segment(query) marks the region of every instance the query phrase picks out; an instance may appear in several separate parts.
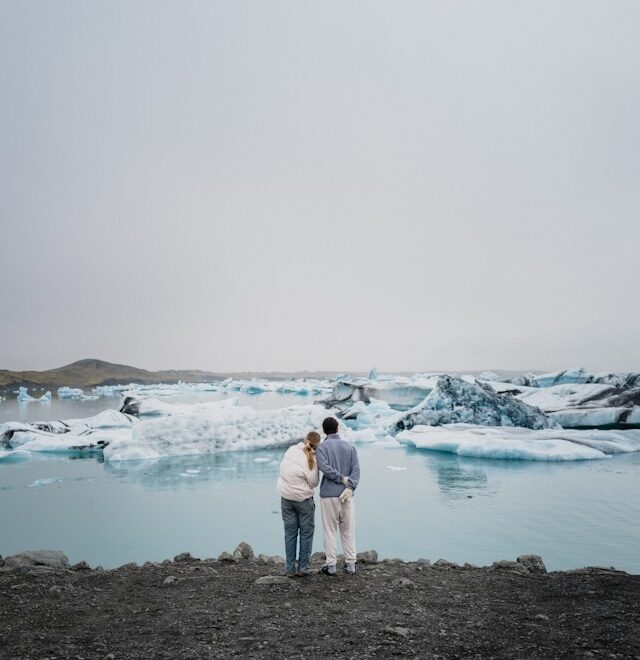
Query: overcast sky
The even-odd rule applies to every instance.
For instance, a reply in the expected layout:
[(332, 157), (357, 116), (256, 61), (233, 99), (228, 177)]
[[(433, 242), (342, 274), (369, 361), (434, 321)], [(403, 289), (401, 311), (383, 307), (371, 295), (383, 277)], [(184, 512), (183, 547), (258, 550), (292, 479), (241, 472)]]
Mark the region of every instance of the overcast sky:
[(150, 368), (199, 368), (215, 370), (322, 369), (350, 370), (507, 369), (551, 369), (582, 365), (591, 369), (640, 370), (640, 2), (631, 1), (377, 2), (368, 1), (84, 2), (0, 0), (0, 219), (2, 226), (0, 368), (48, 368), (88, 356)]

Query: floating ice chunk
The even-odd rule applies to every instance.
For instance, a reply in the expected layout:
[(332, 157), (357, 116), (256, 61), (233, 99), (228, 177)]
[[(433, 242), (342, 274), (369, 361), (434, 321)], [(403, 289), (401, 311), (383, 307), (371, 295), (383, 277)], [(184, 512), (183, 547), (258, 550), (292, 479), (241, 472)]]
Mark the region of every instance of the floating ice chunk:
[(629, 409), (612, 407), (607, 408), (585, 407), (583, 408), (567, 409), (562, 411), (549, 413), (549, 416), (560, 424), (563, 428), (612, 428), (622, 426), (626, 421), (628, 417)]
[(130, 428), (138, 422), (137, 418), (110, 409), (91, 417), (47, 422), (6, 422), (0, 426), (0, 443), (6, 448), (18, 448), (30, 451), (46, 451), (65, 452), (82, 450), (98, 450), (120, 434), (130, 435)]
[(439, 377), (435, 387), (422, 403), (403, 415), (395, 427), (400, 430), (419, 425), (437, 426), (445, 424), (462, 423), (491, 426), (517, 426), (537, 429), (558, 427), (559, 425), (538, 409), (510, 396), (498, 394), (489, 386), (476, 381), (474, 384), (453, 376), (444, 375)]
[(612, 453), (640, 451), (640, 431), (635, 430), (619, 431), (584, 431), (555, 429), (533, 430), (515, 427), (488, 427), (463, 424), (454, 424), (437, 427), (418, 426), (398, 434), (397, 438), (399, 442), (421, 449), (453, 453), (458, 455), (478, 458), (511, 459), (545, 461), (564, 461), (602, 459)]
[(233, 398), (210, 402), (206, 402), (195, 404), (177, 404), (165, 402), (152, 397), (148, 398), (139, 397), (136, 393), (125, 392), (120, 407), (120, 412), (141, 417), (167, 416), (188, 413), (198, 410), (218, 409), (237, 405), (237, 399)]
[(54, 483), (62, 483), (64, 479), (54, 478), (44, 478), (42, 479), (38, 479), (27, 486), (30, 487), (38, 487), (43, 486), (50, 485)]
[(209, 406), (196, 407), (186, 413), (142, 421), (134, 427), (132, 436), (112, 442), (104, 451), (105, 461), (152, 459), (170, 456), (187, 455), (232, 451), (242, 451), (261, 448), (287, 446), (304, 438), (309, 431), (319, 427), (327, 412), (321, 406), (296, 406), (279, 410), (257, 410), (249, 407), (231, 406)]
[(82, 389), (78, 388), (73, 388), (65, 386), (58, 388), (57, 393), (58, 398), (63, 399), (90, 400), (95, 400), (99, 398), (97, 395), (85, 395)]
[(577, 406), (596, 399), (601, 399), (606, 395), (614, 392), (615, 388), (608, 384), (562, 384), (539, 389), (530, 389), (518, 395), (518, 399), (547, 412), (551, 412)]
[(437, 379), (433, 377), (429, 379), (421, 378), (411, 382), (406, 378), (395, 377), (391, 379), (380, 379), (376, 381), (361, 378), (351, 379), (343, 379), (336, 382), (330, 394), (318, 402), (329, 408), (336, 408), (341, 415), (355, 403), (362, 402), (367, 404), (374, 399), (385, 403), (395, 410), (403, 411), (418, 405), (429, 394)]
[(392, 408), (385, 402), (372, 399), (369, 404), (359, 401), (352, 405), (342, 416), (352, 430), (358, 430), (365, 429), (374, 426), (382, 426), (385, 430), (394, 426), (397, 421), (401, 418), (402, 414)]
[(627, 388), (606, 383), (588, 383), (586, 384), (569, 384), (552, 386), (542, 389), (532, 389), (519, 394), (517, 398), (542, 409), (565, 428), (623, 428), (636, 426), (634, 410), (640, 405), (640, 388), (636, 387)]
[(592, 375), (587, 372), (584, 368), (573, 368), (539, 375), (535, 377), (535, 381), (538, 387), (547, 387), (560, 384), (566, 384), (587, 383), (592, 380)]
[(398, 466), (388, 465), (387, 468), (392, 471), (404, 471), (408, 469), (406, 466)]
[(15, 432), (12, 437), (12, 446), (17, 447), (24, 451), (35, 452), (67, 453), (86, 452), (101, 452), (103, 448), (118, 438), (128, 438), (131, 434), (131, 429), (103, 429), (105, 430), (88, 431), (84, 432), (80, 431), (65, 433), (49, 433), (41, 431), (23, 431)]
[(254, 459), (254, 462), (261, 463), (269, 463), (271, 462), (270, 459), (262, 457), (259, 457)]
[(495, 372), (489, 371), (485, 371), (480, 374), (478, 378), (481, 380), (492, 381), (500, 381), (501, 377), (497, 374)]
[(28, 402), (35, 401), (35, 398), (28, 394), (28, 389), (25, 387), (19, 387), (18, 393), (16, 398), (20, 402)]

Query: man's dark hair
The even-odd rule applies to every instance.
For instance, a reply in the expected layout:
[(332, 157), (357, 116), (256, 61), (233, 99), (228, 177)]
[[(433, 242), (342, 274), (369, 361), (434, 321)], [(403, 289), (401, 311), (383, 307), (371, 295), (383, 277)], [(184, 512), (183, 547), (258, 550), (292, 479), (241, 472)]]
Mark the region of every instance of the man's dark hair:
[(338, 430), (338, 422), (334, 417), (328, 417), (323, 420), (322, 426), (323, 430), (326, 435), (336, 434)]

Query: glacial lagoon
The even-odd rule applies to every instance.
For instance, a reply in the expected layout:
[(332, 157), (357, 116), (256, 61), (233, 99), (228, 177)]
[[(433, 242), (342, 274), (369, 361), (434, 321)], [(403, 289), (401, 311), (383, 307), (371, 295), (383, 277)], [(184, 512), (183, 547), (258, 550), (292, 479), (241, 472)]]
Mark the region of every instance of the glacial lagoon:
[[(615, 455), (605, 460), (557, 462), (476, 459), (382, 443), (358, 445), (363, 477), (356, 496), (358, 549), (376, 548), (382, 557), (445, 559), (482, 565), (526, 553), (542, 554), (549, 570), (601, 565), (640, 574), (640, 452)], [(73, 562), (83, 559), (108, 568), (129, 562), (160, 561), (186, 550), (199, 557), (216, 556), (245, 539), (259, 552), (282, 555), (282, 530), (275, 484), (283, 448), (168, 458), (150, 461), (103, 462), (96, 456), (77, 458), (62, 454), (37, 454), (26, 460), (0, 462), (0, 554), (7, 555), (27, 549), (50, 548), (63, 550)], [(92, 401), (59, 400), (54, 396), (50, 404), (21, 404), (12, 399), (0, 402), (0, 420), (41, 420), (91, 416), (108, 408), (117, 408), (118, 398), (105, 397)], [(267, 392), (256, 396), (239, 394), (240, 404), (263, 408), (277, 408), (309, 402), (313, 398)], [(170, 402), (214, 401), (226, 396), (214, 392), (171, 397)], [(322, 550), (321, 522), (318, 515), (314, 550)]]

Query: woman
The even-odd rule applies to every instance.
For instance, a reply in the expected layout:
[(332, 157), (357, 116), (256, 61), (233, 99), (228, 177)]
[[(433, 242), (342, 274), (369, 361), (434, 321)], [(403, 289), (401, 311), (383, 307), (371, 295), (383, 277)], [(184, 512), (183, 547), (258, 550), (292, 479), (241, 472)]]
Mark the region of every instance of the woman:
[[(286, 564), (285, 569), (288, 577), (303, 577), (312, 573), (309, 566), (314, 530), (315, 503), (313, 499), (314, 489), (319, 484), (319, 473), (315, 458), (315, 448), (319, 445), (321, 438), (317, 432), (309, 432), (304, 441), (290, 447), (286, 452), (280, 465), (280, 475), (277, 486), (278, 491), (281, 496), (281, 506), (285, 535)], [(296, 560), (298, 541), (298, 534), (300, 539), (298, 559)]]

